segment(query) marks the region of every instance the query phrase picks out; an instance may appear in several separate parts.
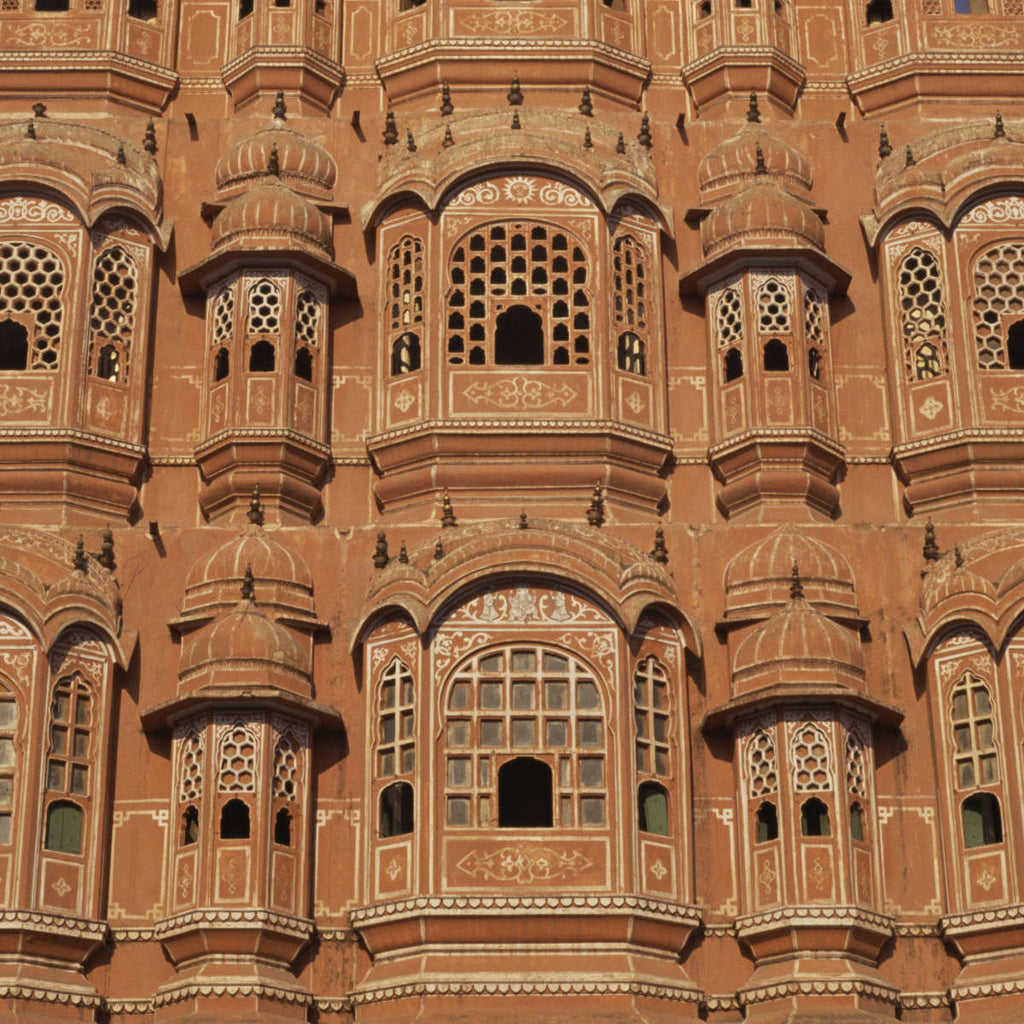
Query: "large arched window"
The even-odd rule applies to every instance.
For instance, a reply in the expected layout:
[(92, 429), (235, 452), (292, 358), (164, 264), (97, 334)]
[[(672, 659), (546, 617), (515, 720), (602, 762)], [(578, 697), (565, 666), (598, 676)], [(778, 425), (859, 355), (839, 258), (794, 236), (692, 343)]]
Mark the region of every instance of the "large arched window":
[(124, 382), (127, 377), (136, 320), (138, 297), (138, 271), (136, 262), (121, 246), (115, 245), (101, 251), (95, 258), (90, 319), (89, 373), (110, 382)]
[(994, 728), (994, 709), (988, 687), (984, 681), (968, 672), (952, 690), (952, 718), (956, 783), (958, 789), (969, 789), (999, 784), (1000, 775)]
[(261, 279), (250, 288), (247, 296), (246, 327), (248, 354), (247, 364), (250, 371), (260, 373), (273, 372), (276, 368), (276, 350), (279, 343), (281, 331), (281, 289), (271, 280)]
[(27, 311), (31, 317), (29, 365), (31, 369), (54, 370), (58, 365), (61, 340), (63, 311), (63, 295), (66, 278), (64, 267), (59, 255), (35, 243), (12, 241), (0, 243), (0, 273), (6, 283), (0, 291), (0, 319), (6, 314), (19, 314)]
[(452, 365), (480, 365), (508, 364), (585, 365), (591, 361), (591, 269), (585, 245), (565, 228), (528, 221), (507, 221), (477, 228), (455, 243), (449, 262), (449, 286), (447, 292), (447, 361)]
[(940, 376), (946, 372), (947, 364), (946, 337), (946, 310), (941, 270), (934, 254), (927, 249), (916, 247), (900, 263), (897, 279), (897, 298), (904, 345), (906, 371), (909, 381), (924, 380)]
[(420, 343), (419, 338), (422, 331), (424, 292), (424, 247), (421, 239), (405, 235), (389, 252), (387, 264), (387, 344), (391, 354), (391, 375), (415, 372), (421, 368)]
[(12, 843), (14, 834), (13, 825), (14, 797), (16, 770), (17, 765), (15, 743), (18, 721), (18, 706), (7, 691), (0, 689), (0, 847)]
[(649, 338), (648, 262), (645, 248), (631, 235), (623, 235), (616, 239), (613, 246), (612, 268), (613, 288), (613, 311), (616, 333), (618, 337), (617, 366), (619, 370), (642, 376), (646, 374), (646, 355)]
[(980, 369), (999, 369), (1024, 370), (1024, 295), (1021, 284), (1024, 273), (1024, 241), (1002, 243), (985, 251), (974, 260), (972, 268), (973, 297), (971, 303), (978, 363)]
[(555, 827), (598, 827), (606, 824), (608, 775), (604, 702), (596, 677), (581, 661), (563, 652), (536, 644), (511, 645), (471, 657), (454, 674), (446, 698), (444, 749), (446, 821), (450, 827), (492, 827), (528, 818), (535, 822), (541, 814), (524, 793), (513, 794), (528, 779), (538, 780), (545, 769), (551, 776), (551, 820)]

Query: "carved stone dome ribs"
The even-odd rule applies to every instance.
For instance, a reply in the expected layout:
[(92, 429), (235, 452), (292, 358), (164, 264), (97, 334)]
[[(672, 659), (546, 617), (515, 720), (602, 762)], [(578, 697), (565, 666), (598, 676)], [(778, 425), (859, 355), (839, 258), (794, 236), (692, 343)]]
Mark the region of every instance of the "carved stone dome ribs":
[(784, 142), (767, 130), (759, 127), (747, 127), (737, 135), (720, 144), (703, 157), (698, 166), (698, 184), (704, 196), (748, 181), (751, 176), (759, 173), (758, 148), (765, 173), (788, 188), (809, 192), (812, 186), (812, 174), (810, 161), (799, 149)]
[(702, 244), (706, 256), (711, 257), (727, 249), (753, 244), (761, 248), (776, 242), (791, 246), (807, 245), (824, 252), (824, 228), (820, 218), (809, 204), (795, 197), (773, 182), (752, 185), (728, 199), (714, 210), (701, 226)]
[(227, 192), (249, 184), (265, 175), (272, 152), (276, 149), (280, 179), (295, 191), (306, 192), (317, 198), (325, 198), (333, 188), (337, 177), (336, 165), (329, 153), (318, 144), (280, 122), (276, 122), (271, 126), (237, 141), (219, 161), (215, 174), (217, 189)]
[(330, 219), (307, 200), (278, 181), (265, 178), (262, 182), (230, 202), (216, 218), (213, 228), (212, 244), (215, 251), (235, 244), (254, 249), (292, 244), (311, 247), (324, 256), (329, 256), (332, 248), (332, 229)]

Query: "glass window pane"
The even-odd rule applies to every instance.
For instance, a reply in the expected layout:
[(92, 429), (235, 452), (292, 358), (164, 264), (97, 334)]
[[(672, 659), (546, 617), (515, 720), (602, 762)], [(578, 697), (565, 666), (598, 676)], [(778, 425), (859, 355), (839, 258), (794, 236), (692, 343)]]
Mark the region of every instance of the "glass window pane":
[(536, 670), (536, 655), (534, 651), (530, 650), (512, 652), (512, 671), (517, 672), (532, 672)]
[(668, 705), (667, 692), (667, 685), (663, 682), (655, 681), (653, 685), (653, 703), (655, 708), (659, 710), (667, 709)]
[(455, 720), (448, 723), (447, 732), (447, 741), (449, 746), (460, 747), (468, 746), (470, 742), (470, 723), (466, 720)]
[(471, 785), (471, 758), (449, 758), (447, 764), (447, 781), (449, 786), (458, 787), (466, 787)]
[(414, 727), (414, 713), (410, 711), (402, 713), (401, 720), (401, 735), (403, 739), (409, 738), (413, 735)]
[(479, 785), (485, 787), (490, 785), (490, 757), (480, 757), (478, 767)]
[(648, 702), (646, 694), (647, 688), (647, 683), (645, 678), (639, 676), (634, 679), (634, 703), (640, 706), (646, 706)]
[(602, 724), (600, 720), (591, 720), (583, 719), (578, 722), (578, 741), (580, 746), (587, 747), (594, 747), (602, 745)]
[(584, 757), (579, 760), (580, 778), (580, 784), (585, 787), (602, 787), (604, 783), (604, 759), (597, 757)]
[(563, 720), (548, 720), (545, 724), (545, 744), (550, 747), (563, 747), (567, 745), (568, 741), (568, 735), (567, 722)]
[(662, 715), (654, 715), (654, 739), (659, 742), (665, 742), (667, 737), (667, 718)]
[(545, 682), (545, 706), (549, 709), (554, 709), (559, 710), (568, 708), (568, 686), (567, 682), (551, 681)]
[(545, 652), (543, 656), (543, 670), (547, 673), (564, 673), (568, 671), (568, 661), (565, 657), (548, 652)]
[(647, 738), (647, 713), (644, 711), (635, 711), (635, 725), (637, 738)]
[(668, 776), (668, 759), (666, 751), (659, 749), (655, 751), (655, 773), (662, 776)]
[(639, 771), (644, 772), (650, 772), (649, 750), (646, 746), (638, 745), (636, 749), (636, 766)]
[(970, 762), (960, 762), (958, 766), (959, 782), (961, 789), (975, 786), (975, 776), (973, 764)]
[(54, 726), (51, 730), (51, 743), (52, 751), (56, 754), (67, 754), (67, 729), (60, 726)]
[(479, 821), (481, 826), (487, 826), (490, 822), (490, 800), (488, 796), (481, 796), (479, 800)]
[(68, 717), (69, 705), (69, 698), (67, 694), (57, 694), (54, 701), (53, 708), (53, 718), (57, 721), (66, 721)]
[(974, 691), (975, 710), (978, 715), (986, 715), (990, 713), (991, 709), (989, 696), (987, 690), (982, 687)]
[(494, 709), (502, 707), (502, 684), (499, 682), (482, 682), (480, 685), (480, 708)]
[(7, 766), (13, 766), (15, 761), (15, 754), (13, 740), (8, 737), (0, 737), (0, 765)]
[(489, 747), (495, 747), (502, 746), (504, 742), (504, 722), (501, 720), (483, 720), (480, 725), (480, 741), (482, 746)]
[(597, 688), (593, 682), (589, 681), (581, 681), (577, 683), (577, 707), (585, 709), (598, 708), (600, 705)]
[(961, 752), (965, 752), (971, 749), (970, 725), (957, 726), (954, 730), (954, 734), (957, 750)]
[(968, 713), (967, 696), (965, 692), (959, 692), (954, 695), (953, 708), (953, 714), (954, 720), (961, 720), (968, 717)]
[(470, 690), (468, 682), (459, 682), (454, 685), (450, 696), (449, 707), (453, 709), (464, 709), (469, 707), (469, 696)]
[(531, 747), (536, 745), (536, 722), (532, 719), (517, 719), (512, 721), (512, 745), (515, 747)]
[(11, 841), (11, 815), (9, 814), (0, 814), (0, 845), (9, 845)]
[(991, 721), (983, 721), (978, 723), (978, 746), (981, 750), (993, 747), (993, 729)]
[(572, 785), (571, 772), (571, 761), (569, 757), (562, 757), (560, 761), (559, 770), (559, 779), (560, 785), (563, 789), (568, 788)]
[(87, 790), (88, 770), (87, 766), (79, 765), (72, 765), (71, 772), (71, 792), (77, 794), (85, 794)]
[(73, 747), (73, 755), (77, 757), (85, 757), (88, 753), (88, 733), (81, 730), (76, 730), (74, 734)]
[(415, 770), (415, 750), (411, 747), (403, 748), (401, 753), (402, 771), (409, 772)]
[(64, 764), (59, 761), (52, 760), (48, 762), (47, 777), (47, 789), (56, 791), (60, 791), (64, 789)]
[(517, 681), (512, 683), (512, 707), (518, 709), (530, 709), (535, 707), (535, 684), (531, 681), (527, 682), (523, 681)]
[(572, 827), (573, 823), (573, 813), (572, 798), (568, 796), (563, 796), (560, 800), (560, 825)]
[(380, 762), (380, 774), (386, 776), (394, 773), (394, 754), (391, 750), (381, 753)]
[(404, 705), (409, 705), (413, 703), (413, 682), (411, 678), (407, 678), (402, 680), (401, 691), (401, 700)]
[(458, 797), (450, 796), (447, 800), (447, 821), (449, 825), (468, 825), (470, 822), (470, 801), (469, 797)]
[(10, 806), (12, 797), (13, 785), (13, 780), (9, 777), (0, 777), (0, 806), (6, 807)]
[(394, 682), (387, 682), (383, 684), (381, 692), (381, 706), (384, 708), (392, 708), (395, 704), (395, 686)]
[(992, 783), (998, 781), (998, 767), (996, 758), (993, 754), (980, 759), (980, 764), (983, 783)]
[(75, 713), (75, 723), (79, 725), (89, 725), (89, 715), (90, 709), (88, 697), (79, 694), (76, 704)]
[(604, 813), (605, 797), (591, 796), (586, 796), (581, 798), (581, 823), (587, 826), (600, 825), (604, 824), (605, 817)]
[(0, 701), (0, 728), (11, 728), (16, 724), (17, 718), (17, 705), (12, 701)]
[(484, 673), (495, 673), (503, 671), (504, 661), (504, 656), (501, 652), (482, 658), (479, 663), (480, 671)]

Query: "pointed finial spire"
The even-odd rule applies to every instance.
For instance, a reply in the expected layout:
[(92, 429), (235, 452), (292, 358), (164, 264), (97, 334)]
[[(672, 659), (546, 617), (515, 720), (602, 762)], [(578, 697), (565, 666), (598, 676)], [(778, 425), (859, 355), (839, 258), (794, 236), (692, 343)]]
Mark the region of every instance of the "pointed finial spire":
[(410, 152), (417, 152), (417, 147), (414, 138), (413, 132), (411, 130), (407, 130), (407, 150)]
[(151, 155), (155, 155), (157, 151), (157, 145), (155, 127), (153, 119), (149, 117), (146, 127), (142, 144), (143, 150)]
[(518, 106), (523, 104), (524, 99), (517, 72), (513, 77), (510, 89), (507, 95), (507, 100), (510, 106)]
[(528, 521), (526, 512), (524, 510), (520, 512), (518, 523), (518, 529), (528, 529)]
[(640, 145), (646, 149), (651, 149), (653, 145), (653, 141), (650, 126), (649, 114), (645, 111), (642, 116), (640, 129), (637, 138)]
[(84, 537), (80, 534), (77, 542), (72, 564), (74, 569), (83, 573), (87, 572), (88, 564), (84, 546)]
[(438, 561), (442, 559), (444, 555), (444, 550), (442, 541), (439, 537), (435, 545), (433, 556), (434, 560)]
[(522, 127), (518, 111), (517, 110), (513, 112), (511, 123), (511, 130), (521, 130)]
[(409, 564), (409, 558), (407, 548), (404, 539), (401, 543), (398, 561), (402, 564)]
[(658, 526), (655, 531), (655, 537), (654, 546), (651, 552), (651, 556), (655, 562), (662, 564), (668, 564), (668, 556), (663, 527)]
[(593, 527), (598, 527), (602, 526), (605, 520), (604, 507), (604, 502), (601, 484), (599, 481), (594, 488), (589, 506), (586, 513), (587, 524)]
[(452, 134), (450, 125), (445, 127), (445, 132), (442, 144), (442, 148), (448, 148), (454, 146), (454, 140)]
[(616, 153), (621, 155), (626, 153), (626, 147), (623, 133), (619, 131), (616, 147)]
[(887, 131), (884, 125), (880, 125), (879, 137), (878, 154), (881, 159), (885, 159), (892, 154), (892, 148)]
[(394, 112), (389, 108), (386, 113), (385, 120), (385, 128), (383, 134), (383, 140), (385, 145), (395, 145), (398, 141), (398, 136), (396, 122)]
[(255, 602), (255, 595), (254, 577), (250, 563), (246, 568), (242, 581), (241, 588), (241, 596), (244, 601)]
[(925, 561), (932, 562), (936, 561), (940, 556), (940, 551), (937, 544), (935, 527), (930, 517), (925, 526), (925, 538), (922, 552)]
[(116, 162), (120, 165), (126, 165), (126, 153), (123, 144), (120, 144), (117, 151), (116, 158)]
[(996, 111), (995, 119), (994, 138), (1005, 138), (1006, 134), (1002, 116), (1000, 111)]
[(956, 545), (954, 551), (955, 568), (959, 569), (964, 567), (965, 561), (960, 545)]
[(790, 596), (791, 600), (800, 599), (804, 597), (803, 588), (798, 566), (794, 561), (792, 568), (792, 575), (790, 587)]
[(284, 90), (278, 90), (275, 97), (275, 101), (272, 110), (273, 119), (282, 121), (286, 120), (286, 108)]
[(591, 98), (591, 94), (589, 85), (584, 85), (581, 100), (577, 110), (584, 116), (589, 117), (593, 117), (593, 106)]
[(45, 117), (47, 108), (45, 104), (41, 102), (37, 102), (32, 105), (33, 116), (36, 118), (41, 118)]
[(442, 511), (441, 522), (442, 528), (448, 528), (455, 527), (457, 523), (449, 493), (446, 487), (443, 492), (442, 503)]
[(455, 111), (451, 100), (451, 94), (448, 81), (444, 80), (442, 83), (440, 111), (441, 116), (449, 116)]
[(905, 150), (905, 167), (908, 168), (916, 164), (916, 162), (910, 145), (908, 144)]
[(746, 115), (747, 122), (752, 123), (761, 123), (761, 118), (758, 103), (757, 95), (755, 90), (751, 90), (749, 97), (748, 108)]
[(116, 568), (114, 540), (112, 532), (108, 523), (102, 534), (102, 538), (101, 551), (98, 557), (99, 564), (112, 573)]
[(264, 513), (261, 501), (259, 485), (257, 482), (253, 488), (247, 513), (247, 517), (250, 524), (262, 526), (264, 522)]
[(759, 142), (757, 143), (755, 149), (756, 156), (755, 173), (759, 175), (763, 175), (767, 174), (767, 169), (762, 148)]
[(267, 169), (268, 175), (276, 176), (280, 176), (280, 163), (276, 143), (272, 145), (268, 160)]
[(37, 139), (35, 124), (34, 120), (27, 123), (26, 133), (26, 137), (32, 139)]
[(386, 567), (389, 561), (388, 548), (385, 531), (381, 530), (378, 532), (373, 559), (373, 564), (376, 569), (382, 569)]
[(588, 149), (593, 149), (593, 144), (591, 134), (589, 126), (585, 130), (583, 144), (583, 148)]

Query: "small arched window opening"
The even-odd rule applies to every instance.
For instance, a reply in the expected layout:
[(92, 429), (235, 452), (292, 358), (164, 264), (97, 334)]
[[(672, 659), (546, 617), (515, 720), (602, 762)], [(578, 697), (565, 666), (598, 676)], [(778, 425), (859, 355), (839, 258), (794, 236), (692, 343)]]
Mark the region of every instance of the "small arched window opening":
[(772, 338), (764, 345), (763, 354), (763, 367), (766, 372), (784, 372), (789, 370), (789, 358), (787, 346), (777, 338)]
[(633, 373), (641, 376), (645, 375), (645, 358), (643, 342), (638, 335), (632, 332), (626, 332), (619, 337), (618, 346), (618, 368), (623, 371)]
[(821, 369), (822, 359), (820, 351), (815, 348), (811, 348), (808, 352), (808, 372), (811, 379), (816, 380), (821, 380)]
[(831, 833), (829, 811), (827, 805), (817, 798), (811, 798), (804, 803), (801, 809), (801, 832), (803, 836), (829, 836)]
[(1012, 370), (1024, 370), (1024, 320), (1019, 320), (1009, 327), (1007, 335), (1007, 349), (1008, 367)]
[(522, 305), (515, 305), (497, 316), (496, 323), (494, 352), (496, 365), (536, 365), (544, 363), (544, 343), (542, 319), (537, 313)]
[(738, 9), (751, 9), (753, 5), (753, 0), (735, 0), (735, 7)]
[(214, 360), (214, 378), (216, 382), (227, 378), (229, 374), (230, 364), (230, 356), (227, 348), (222, 348), (217, 351)]
[(638, 789), (638, 827), (641, 832), (665, 836), (669, 835), (668, 806), (668, 795), (664, 786), (654, 782), (644, 782)]
[(414, 333), (404, 333), (392, 344), (391, 363), (391, 375), (397, 375), (414, 372), (421, 368), (421, 352), (419, 339)]
[(1001, 843), (1003, 839), (1000, 804), (996, 796), (990, 793), (977, 793), (965, 799), (962, 805), (962, 813), (965, 848), (973, 848)]
[(96, 375), (103, 380), (115, 382), (120, 381), (120, 353), (114, 345), (109, 343), (101, 347), (99, 352), (96, 367)]
[(238, 11), (238, 19), (241, 20), (252, 14), (254, 7), (254, 0), (239, 0)]
[(26, 327), (10, 319), (0, 322), (0, 371), (24, 371), (28, 365), (28, 332)]
[(250, 348), (249, 368), (250, 372), (266, 373), (273, 372), (276, 366), (276, 355), (274, 345), (266, 340), (261, 340), (254, 343)]
[(725, 355), (724, 366), (725, 379), (726, 383), (739, 379), (743, 376), (743, 364), (742, 355), (738, 348), (729, 348)]
[(300, 379), (311, 382), (313, 377), (313, 359), (309, 348), (303, 346), (296, 351), (294, 368), (295, 376)]
[(850, 834), (852, 839), (856, 841), (864, 841), (865, 837), (865, 818), (863, 809), (859, 803), (854, 803), (850, 809)]
[(505, 828), (551, 828), (553, 823), (552, 778), (551, 767), (536, 758), (522, 757), (507, 761), (498, 771), (498, 782), (499, 826)]
[(759, 807), (756, 814), (756, 842), (761, 843), (777, 839), (779, 834), (778, 815), (776, 805), (769, 801), (765, 801)]
[(275, 844), (287, 847), (291, 845), (291, 831), (292, 817), (286, 808), (280, 808), (275, 816), (274, 839)]
[(157, 21), (158, 16), (158, 9), (157, 0), (129, 0), (128, 15), (133, 18), (149, 22)]
[(932, 379), (941, 375), (942, 369), (941, 359), (937, 347), (929, 342), (924, 342), (917, 348), (914, 358), (914, 371), (916, 380)]
[(199, 814), (198, 809), (194, 806), (188, 806), (182, 815), (181, 845), (186, 846), (195, 844), (198, 840), (199, 832)]
[(69, 0), (36, 0), (35, 6), (35, 10), (41, 12), (61, 12), (69, 10)]
[(702, 0), (697, 9), (699, 19), (705, 19), (711, 15), (711, 5), (710, 0)]
[(56, 801), (50, 804), (47, 813), (44, 847), (48, 850), (72, 854), (82, 854), (83, 811), (79, 806), (69, 801)]
[(380, 798), (380, 836), (384, 838), (413, 832), (414, 826), (413, 788), (408, 782), (395, 782), (381, 791)]
[(866, 8), (866, 24), (870, 26), (884, 23), (892, 20), (894, 16), (893, 8), (891, 0), (870, 0)]
[(626, 5), (625, 0), (603, 0), (604, 6), (609, 9), (619, 11), (626, 11)]
[(422, 6), (425, 0), (399, 0), (399, 11), (403, 12), (412, 10)]
[(248, 839), (250, 835), (250, 813), (248, 805), (240, 799), (232, 799), (224, 805), (221, 812), (220, 831), (220, 839)]

